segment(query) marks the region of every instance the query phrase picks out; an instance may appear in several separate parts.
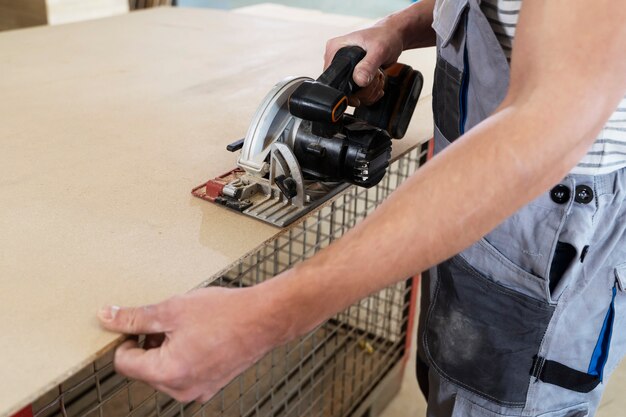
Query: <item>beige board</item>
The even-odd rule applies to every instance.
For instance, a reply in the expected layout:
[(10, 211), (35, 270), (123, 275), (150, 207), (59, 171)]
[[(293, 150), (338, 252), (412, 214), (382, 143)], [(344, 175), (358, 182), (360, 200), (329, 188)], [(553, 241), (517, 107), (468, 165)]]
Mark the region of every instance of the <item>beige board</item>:
[(66, 23), (111, 16), (128, 12), (129, 8), (128, 0), (0, 0), (0, 30), (5, 30), (40, 25)]
[(332, 25), (340, 27), (349, 26), (355, 28), (359, 28), (368, 26), (374, 23), (371, 19), (363, 17), (342, 15), (323, 12), (319, 10), (308, 9), (292, 7), (274, 3), (261, 3), (252, 5), (240, 7), (232, 10), (235, 12), (254, 16), (285, 20), (293, 22), (297, 21), (317, 24)]
[[(0, 290), (0, 415), (10, 415), (83, 367), (120, 340), (118, 335), (101, 330), (95, 318), (96, 309), (105, 304), (137, 305), (156, 302), (174, 294), (182, 293), (213, 279), (237, 260), (277, 236), (280, 230), (192, 197), (190, 188), (235, 166), (237, 155), (225, 151), (225, 145), (243, 136), (257, 105), (274, 83), (288, 75), (306, 75), (314, 77), (320, 73), (325, 40), (351, 28), (271, 19), (219, 11), (167, 8), (138, 12), (96, 21), (0, 33)], [(394, 144), (396, 156), (431, 136), (432, 128), (429, 93), (432, 86), (433, 49), (405, 54), (401, 60), (422, 70), (427, 80), (407, 138)]]

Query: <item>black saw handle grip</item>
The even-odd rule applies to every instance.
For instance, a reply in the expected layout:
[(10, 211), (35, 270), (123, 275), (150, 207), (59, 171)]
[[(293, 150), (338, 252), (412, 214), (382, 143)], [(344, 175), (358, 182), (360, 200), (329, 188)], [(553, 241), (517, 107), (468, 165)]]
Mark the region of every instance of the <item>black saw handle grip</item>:
[[(366, 51), (357, 46), (348, 46), (338, 50), (329, 66), (316, 81), (305, 81), (293, 92), (289, 99), (289, 110), (292, 115), (302, 119), (325, 124), (333, 125), (340, 121), (348, 106), (348, 97), (354, 93), (360, 88), (353, 80), (353, 72), (356, 66), (366, 56)], [(396, 63), (382, 70), (386, 75), (385, 93), (382, 99), (370, 106), (361, 106), (356, 109), (354, 116), (374, 126), (385, 130), (394, 138), (400, 138), (404, 136), (421, 91), (423, 80), (422, 74), (403, 64)]]
[(316, 81), (305, 81), (294, 91), (289, 99), (289, 110), (292, 115), (307, 120), (320, 122), (337, 123), (349, 105), (347, 97), (356, 92), (359, 87), (353, 80), (353, 73), (355, 66), (366, 56), (366, 51), (357, 46), (348, 46), (338, 50), (329, 66)]
[(356, 46), (347, 46), (338, 50), (332, 60), (329, 66), (320, 76), (317, 80), (317, 82), (327, 85), (341, 91), (344, 95), (349, 96), (356, 92), (360, 87), (353, 81), (353, 72), (357, 65), (366, 55), (366, 51), (360, 47)]

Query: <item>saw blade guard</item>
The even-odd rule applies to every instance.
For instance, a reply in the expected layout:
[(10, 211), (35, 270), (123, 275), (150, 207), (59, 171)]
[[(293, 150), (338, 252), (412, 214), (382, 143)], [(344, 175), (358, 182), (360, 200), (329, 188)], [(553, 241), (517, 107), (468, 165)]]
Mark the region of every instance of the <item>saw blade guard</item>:
[(277, 141), (294, 122), (296, 118), (290, 114), (288, 106), (289, 98), (295, 89), (305, 81), (312, 81), (310, 77), (289, 77), (276, 84), (265, 97), (255, 114), (245, 137), (241, 153), (238, 160), (238, 165), (248, 173), (255, 176), (265, 176), (269, 171), (268, 157), (270, 153), (272, 144)]

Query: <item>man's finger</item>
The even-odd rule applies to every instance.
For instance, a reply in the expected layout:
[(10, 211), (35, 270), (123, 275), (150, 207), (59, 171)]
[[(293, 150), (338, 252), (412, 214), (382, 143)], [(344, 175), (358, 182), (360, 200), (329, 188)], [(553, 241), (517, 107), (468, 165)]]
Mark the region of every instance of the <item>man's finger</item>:
[(361, 87), (365, 87), (371, 83), (376, 75), (379, 67), (376, 62), (367, 56), (355, 67), (353, 77), (355, 82)]
[(165, 308), (162, 303), (160, 304), (137, 307), (129, 307), (107, 306), (102, 308), (98, 313), (98, 318), (100, 319), (102, 326), (109, 330), (127, 334), (148, 334), (163, 333), (172, 330), (165, 327), (166, 315)]
[(127, 340), (118, 347), (115, 353), (114, 362), (115, 370), (119, 373), (130, 378), (139, 380), (153, 384), (162, 381), (163, 377), (161, 370), (162, 369), (159, 349), (154, 349), (146, 350), (139, 348), (135, 340)]
[(331, 45), (330, 41), (328, 41), (324, 56), (324, 65), (323, 67), (325, 71), (328, 66), (329, 66), (335, 53), (336, 53), (336, 49), (335, 47)]

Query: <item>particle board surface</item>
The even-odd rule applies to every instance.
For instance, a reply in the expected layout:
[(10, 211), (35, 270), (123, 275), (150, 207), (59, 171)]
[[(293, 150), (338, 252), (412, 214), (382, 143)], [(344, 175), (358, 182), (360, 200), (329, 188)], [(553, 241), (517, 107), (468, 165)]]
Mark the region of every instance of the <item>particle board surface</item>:
[[(288, 75), (319, 75), (325, 39), (350, 30), (344, 26), (291, 22), (218, 11), (162, 8), (88, 22), (5, 32), (0, 37), (0, 248), (0, 416), (11, 414), (81, 368), (120, 340), (118, 335), (100, 330), (94, 312), (107, 302), (128, 305), (152, 303), (189, 290), (213, 278), (247, 254), (275, 237), (280, 230), (192, 197), (190, 188), (235, 166), (237, 155), (225, 151), (225, 145), (243, 136), (258, 103), (275, 82)], [(407, 138), (394, 144), (396, 156), (432, 134), (429, 96), (435, 52), (427, 50), (405, 55), (402, 60), (422, 70), (427, 82)]]
[(292, 21), (293, 22), (297, 21), (311, 23), (341, 26), (364, 27), (371, 24), (372, 20), (364, 17), (341, 15), (323, 12), (318, 10), (291, 7), (280, 4), (272, 3), (262, 3), (246, 6), (233, 9), (234, 12), (255, 16)]

